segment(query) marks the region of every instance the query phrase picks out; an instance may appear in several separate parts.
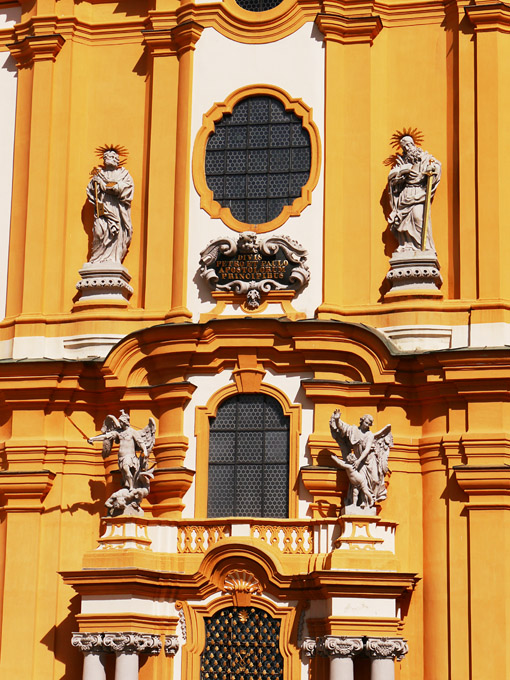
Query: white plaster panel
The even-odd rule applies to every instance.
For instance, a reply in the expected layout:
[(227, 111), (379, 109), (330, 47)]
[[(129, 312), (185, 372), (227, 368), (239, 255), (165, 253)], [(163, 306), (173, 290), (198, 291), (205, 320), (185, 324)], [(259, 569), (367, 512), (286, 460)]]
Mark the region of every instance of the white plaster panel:
[[(312, 115), (323, 142), (324, 115), (324, 53), (321, 35), (312, 22), (308, 23), (291, 35), (274, 43), (251, 45), (235, 42), (223, 36), (212, 28), (206, 28), (197, 44), (194, 59), (191, 137), (193, 143), (202, 124), (202, 117), (215, 102), (220, 102), (237, 89), (253, 84), (273, 85), (282, 88), (293, 98), (300, 98), (313, 109)], [(287, 235), (299, 242), (309, 253), (308, 262), (311, 273), (310, 284), (294, 299), (293, 306), (311, 318), (321, 301), (322, 285), (323, 181), (322, 172), (312, 196), (312, 203), (297, 217), (290, 218), (280, 229), (261, 236)], [(200, 207), (200, 199), (191, 181), (190, 204), (189, 273), (188, 306), (196, 321), (200, 313), (208, 312), (214, 307), (208, 287), (197, 275), (201, 250), (214, 238), (225, 236), (235, 237), (237, 233), (226, 227), (220, 219), (213, 219)]]
[(174, 602), (137, 597), (133, 597), (121, 595), (89, 596), (82, 596), (81, 610), (83, 614), (109, 614), (132, 613), (146, 615), (166, 617), (176, 617), (178, 614)]
[[(226, 370), (214, 375), (190, 375), (188, 380), (197, 387), (184, 413), (184, 434), (188, 437), (189, 446), (184, 463), (185, 467), (196, 470), (195, 410), (197, 406), (205, 406), (213, 394), (221, 388), (232, 383), (232, 371)], [(301, 404), (302, 408), (301, 418), (302, 422), (301, 433), (299, 443), (299, 454), (298, 467), (310, 464), (306, 451), (308, 437), (313, 431), (313, 404), (305, 395), (301, 387), (301, 380), (313, 377), (311, 373), (304, 373), (300, 375), (277, 375), (267, 370), (263, 382), (278, 388), (285, 394), (291, 403)], [(195, 484), (193, 483), (184, 497), (185, 508), (183, 512), (183, 518), (190, 518), (194, 517), (195, 493)], [(305, 518), (309, 502), (300, 498), (299, 505), (299, 516)]]
[(71, 360), (104, 359), (110, 351), (124, 336), (120, 334), (85, 334), (76, 336), (56, 337), (34, 336), (18, 337), (0, 342), (0, 359), (31, 359), (35, 360), (43, 358), (57, 360), (66, 359)]
[(331, 599), (331, 613), (333, 616), (348, 617), (369, 617), (390, 618), (396, 616), (396, 607), (395, 600), (390, 598), (337, 597)]
[[(9, 242), (10, 238), (10, 226), (14, 143), (17, 83), (17, 70), (14, 60), (9, 52), (1, 52), (0, 57), (0, 90), (2, 94), (0, 105), (0, 126), (2, 130), (2, 153), (0, 157), (0, 320), (5, 317), (7, 286)], [(6, 7), (0, 9), (0, 29), (9, 27), (20, 21), (21, 15), (21, 7)]]

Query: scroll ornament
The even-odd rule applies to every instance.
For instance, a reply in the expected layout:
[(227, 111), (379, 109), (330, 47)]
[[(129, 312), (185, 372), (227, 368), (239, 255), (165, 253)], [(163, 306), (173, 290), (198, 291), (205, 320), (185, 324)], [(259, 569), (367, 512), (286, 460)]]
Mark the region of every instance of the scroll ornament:
[(214, 291), (229, 291), (246, 296), (246, 306), (250, 309), (256, 309), (260, 306), (262, 294), (275, 290), (289, 290), (300, 291), (309, 283), (310, 273), (306, 260), (308, 253), (300, 244), (286, 236), (271, 237), (261, 241), (255, 232), (248, 232), (241, 233), (237, 239), (225, 237), (212, 241), (200, 254), (200, 275)]

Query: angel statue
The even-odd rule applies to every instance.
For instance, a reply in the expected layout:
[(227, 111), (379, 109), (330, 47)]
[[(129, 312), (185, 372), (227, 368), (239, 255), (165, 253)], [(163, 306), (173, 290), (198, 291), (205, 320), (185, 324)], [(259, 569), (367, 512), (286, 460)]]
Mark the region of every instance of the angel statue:
[(330, 419), (330, 429), (333, 437), (340, 447), (342, 459), (332, 454), (333, 459), (339, 467), (345, 470), (350, 483), (344, 511), (349, 514), (359, 514), (361, 510), (365, 514), (375, 514), (375, 504), (385, 499), (387, 495), (385, 483), (385, 476), (388, 472), (388, 463), (389, 451), (393, 444), (393, 437), (391, 431), (391, 425), (387, 425), (376, 433), (371, 432), (370, 428), (373, 424), (373, 419), (371, 415), (363, 415), (360, 419), (359, 427), (347, 424), (341, 420), (341, 413), (337, 408)]
[[(143, 514), (139, 504), (149, 494), (150, 481), (153, 477), (154, 466), (147, 468), (147, 461), (154, 446), (156, 426), (155, 420), (151, 417), (148, 424), (144, 429), (137, 431), (130, 426), (130, 416), (123, 409), (118, 419), (112, 415), (106, 416), (100, 434), (87, 440), (90, 445), (95, 441), (103, 441), (102, 456), (106, 459), (110, 454), (114, 443), (118, 443), (118, 463), (122, 476), (122, 488), (113, 494), (105, 503), (109, 515), (128, 514)], [(141, 452), (138, 457), (137, 451)]]

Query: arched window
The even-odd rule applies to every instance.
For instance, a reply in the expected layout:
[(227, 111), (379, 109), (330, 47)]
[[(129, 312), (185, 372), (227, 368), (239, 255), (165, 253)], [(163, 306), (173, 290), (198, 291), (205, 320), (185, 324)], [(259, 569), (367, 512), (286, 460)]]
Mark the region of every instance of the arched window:
[(218, 678), (236, 680), (282, 680), (284, 672), (284, 660), (280, 651), (280, 620), (274, 618), (267, 612), (257, 607), (228, 607), (205, 619), (206, 635), (205, 647), (201, 657), (201, 680)]
[(284, 415), (282, 407), (277, 400), (267, 394), (238, 394), (223, 401), (218, 408), (216, 417), (210, 417), (209, 450), (208, 517), (248, 516), (253, 517), (288, 517), (289, 461), (289, 417)]

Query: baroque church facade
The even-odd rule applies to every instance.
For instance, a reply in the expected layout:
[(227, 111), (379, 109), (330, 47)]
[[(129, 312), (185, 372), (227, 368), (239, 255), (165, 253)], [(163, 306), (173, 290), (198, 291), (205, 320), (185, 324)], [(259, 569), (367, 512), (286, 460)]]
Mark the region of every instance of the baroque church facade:
[(507, 262), (510, 244), (505, 196), (510, 177), (505, 151), (510, 133), (510, 7), (503, 3), (445, 0), (181, 0), (24, 0), (2, 3), (0, 13), (0, 86), (4, 150), (0, 165), (0, 677), (63, 680), (471, 680), (510, 678), (507, 545), (510, 502), (510, 277)]

